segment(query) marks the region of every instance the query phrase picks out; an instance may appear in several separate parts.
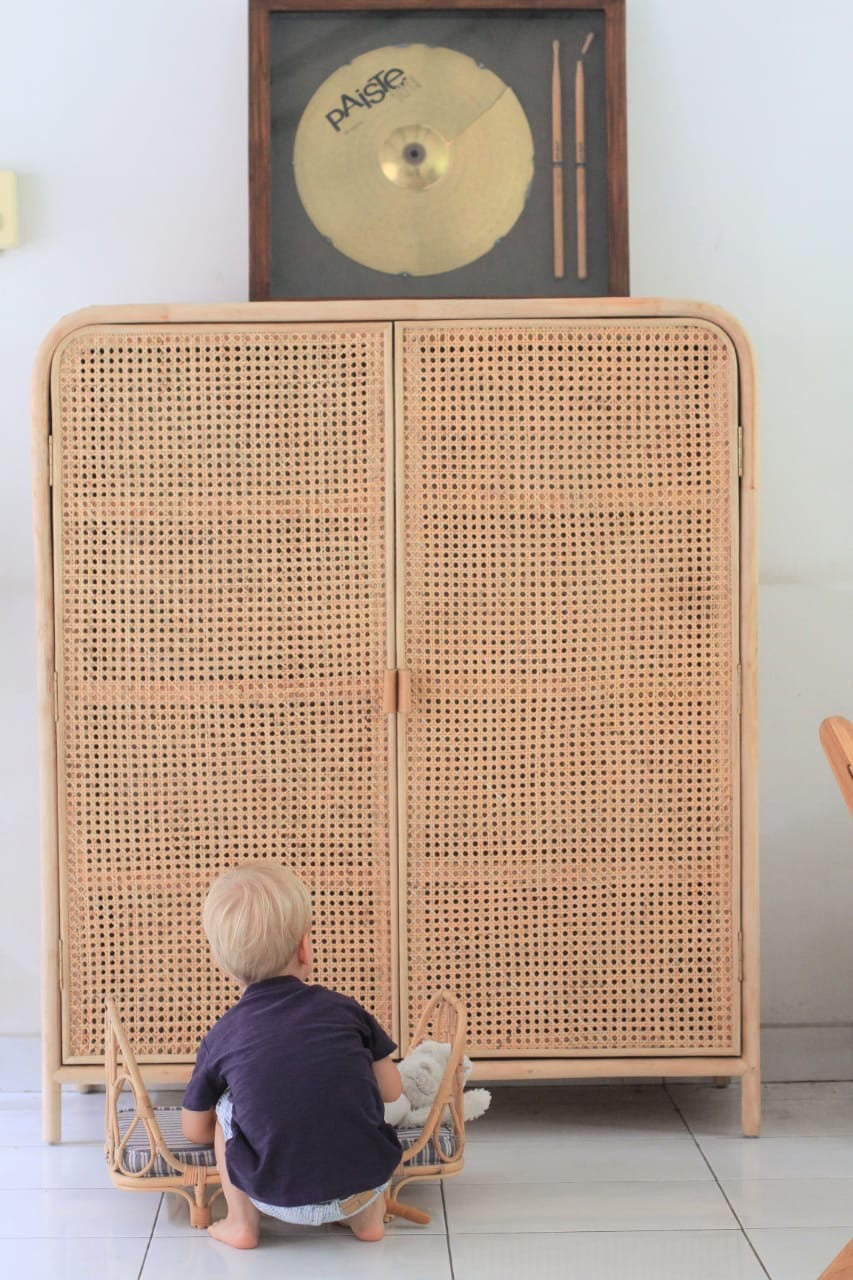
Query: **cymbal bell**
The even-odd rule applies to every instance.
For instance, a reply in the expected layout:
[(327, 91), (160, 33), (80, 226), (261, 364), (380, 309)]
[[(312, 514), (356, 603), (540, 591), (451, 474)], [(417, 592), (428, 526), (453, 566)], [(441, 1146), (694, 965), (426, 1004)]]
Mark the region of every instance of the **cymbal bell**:
[(533, 174), (533, 139), (524, 110), (514, 92), (494, 73), (453, 49), (423, 45), (383, 47), (361, 55), (329, 76), (309, 100), (296, 131), (293, 162), (296, 185), (306, 213), (318, 231), (348, 258), (382, 272), (418, 276), (443, 273), (475, 261), (509, 233), (522, 213)]
[(425, 189), (441, 179), (448, 172), (451, 151), (448, 142), (435, 131), (420, 125), (407, 125), (394, 130), (382, 145), (379, 154), (381, 168), (386, 178), (397, 185), (420, 189)]

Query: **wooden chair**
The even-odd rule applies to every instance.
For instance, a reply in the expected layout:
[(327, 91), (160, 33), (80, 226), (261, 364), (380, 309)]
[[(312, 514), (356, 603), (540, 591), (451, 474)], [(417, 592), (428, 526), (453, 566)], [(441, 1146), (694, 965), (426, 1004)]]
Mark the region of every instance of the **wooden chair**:
[[(122, 1025), (115, 1000), (110, 996), (106, 1002), (106, 1133), (105, 1152), (112, 1181), (119, 1189), (143, 1191), (173, 1191), (183, 1196), (189, 1204), (191, 1226), (205, 1229), (211, 1222), (211, 1202), (221, 1191), (213, 1146), (202, 1146), (188, 1142), (181, 1132), (181, 1107), (153, 1107), (133, 1052)], [(133, 1105), (123, 1106), (127, 1099)]]
[[(853, 815), (853, 724), (843, 717), (836, 716), (825, 719), (821, 724), (819, 732), (820, 740), (849, 809)], [(822, 1273), (818, 1280), (853, 1280), (853, 1240), (851, 1240)]]
[(441, 1179), (460, 1172), (464, 1163), (465, 1131), (463, 1105), (465, 1030), (465, 1010), (461, 1003), (449, 993), (441, 992), (430, 999), (413, 1033), (408, 1052), (427, 1039), (451, 1045), (448, 1060), (437, 1094), (423, 1128), (398, 1131), (405, 1152), (386, 1196), (386, 1216), (399, 1216), (420, 1224), (430, 1223), (430, 1214), (398, 1202), (397, 1195), (402, 1188), (417, 1181)]
[(821, 723), (819, 732), (822, 745), (829, 761), (849, 810), (853, 815), (853, 723), (843, 717), (834, 716), (826, 719)]

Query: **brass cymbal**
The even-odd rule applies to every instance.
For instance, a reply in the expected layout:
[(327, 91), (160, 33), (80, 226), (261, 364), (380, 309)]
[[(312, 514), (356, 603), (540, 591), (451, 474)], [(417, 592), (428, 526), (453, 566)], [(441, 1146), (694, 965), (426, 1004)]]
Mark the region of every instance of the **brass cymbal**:
[(516, 95), (499, 77), (463, 53), (421, 44), (380, 48), (361, 55), (329, 76), (308, 102), (296, 132), (293, 161), (296, 185), (304, 207), (315, 228), (348, 258), (381, 272), (419, 276), (447, 272), (478, 259), (509, 233), (522, 211), (533, 174), (533, 141), (526, 115)]

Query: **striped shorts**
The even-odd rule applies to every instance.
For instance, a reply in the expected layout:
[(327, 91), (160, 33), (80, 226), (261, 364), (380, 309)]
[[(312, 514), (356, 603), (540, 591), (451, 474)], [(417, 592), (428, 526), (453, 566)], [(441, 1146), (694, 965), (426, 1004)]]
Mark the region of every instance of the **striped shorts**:
[[(336, 1199), (318, 1204), (295, 1206), (274, 1206), (250, 1197), (256, 1208), (264, 1214), (295, 1225), (318, 1226), (346, 1219), (365, 1209), (383, 1195), (390, 1184), (390, 1180), (381, 1186), (340, 1199)], [(232, 1101), (230, 1091), (226, 1090), (217, 1103), (216, 1113), (226, 1141), (232, 1137)]]

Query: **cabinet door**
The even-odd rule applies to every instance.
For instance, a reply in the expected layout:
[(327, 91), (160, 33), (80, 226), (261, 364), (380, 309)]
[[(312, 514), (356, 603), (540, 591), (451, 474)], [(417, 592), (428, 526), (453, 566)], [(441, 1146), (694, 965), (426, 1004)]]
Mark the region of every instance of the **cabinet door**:
[(685, 318), (400, 324), (398, 333), (399, 503), (399, 664), (410, 669), (412, 697), (402, 737), (403, 935), (407, 975), (403, 1021), (414, 1018), (428, 991), (446, 986), (465, 997), (472, 1056), (736, 1055), (740, 1047), (739, 974), (737, 367), (732, 341), (715, 323)]
[(382, 681), (389, 660), (387, 458), (390, 415), (390, 329), (380, 324), (101, 325), (78, 330), (58, 348), (52, 368), (61, 892), (63, 1060), (85, 1062), (101, 1054), (104, 995), (117, 994), (132, 1042), (143, 1059), (190, 1059), (202, 1034), (237, 993), (212, 964), (200, 921), (204, 896), (214, 876), (242, 859), (283, 859), (304, 876), (314, 896), (317, 978), (358, 995), (390, 1026), (396, 1001), (394, 918), (387, 721), (382, 712)]

